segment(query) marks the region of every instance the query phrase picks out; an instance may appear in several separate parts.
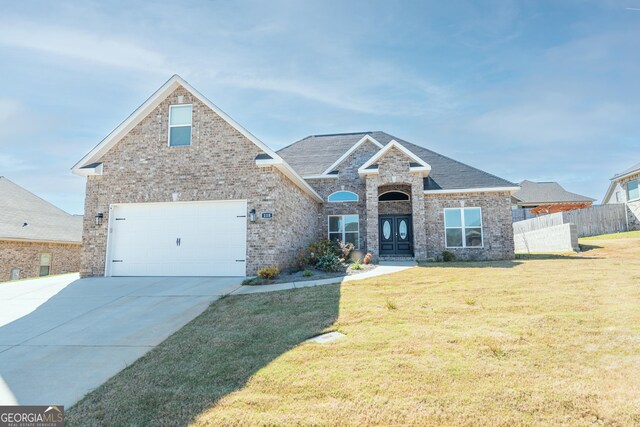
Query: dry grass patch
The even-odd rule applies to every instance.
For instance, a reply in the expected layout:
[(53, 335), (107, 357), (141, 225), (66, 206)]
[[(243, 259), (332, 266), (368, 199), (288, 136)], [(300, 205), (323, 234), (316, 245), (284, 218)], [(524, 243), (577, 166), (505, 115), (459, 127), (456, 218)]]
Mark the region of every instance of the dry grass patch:
[[(450, 263), (416, 268), (388, 276), (330, 286), (225, 298), (139, 361), (96, 390), (69, 411), (70, 424), (231, 425), (461, 425), (640, 425), (640, 238), (589, 239), (590, 251), (566, 257), (541, 257), (504, 262)], [(328, 345), (302, 343), (305, 339), (326, 330), (338, 330), (347, 336)]]

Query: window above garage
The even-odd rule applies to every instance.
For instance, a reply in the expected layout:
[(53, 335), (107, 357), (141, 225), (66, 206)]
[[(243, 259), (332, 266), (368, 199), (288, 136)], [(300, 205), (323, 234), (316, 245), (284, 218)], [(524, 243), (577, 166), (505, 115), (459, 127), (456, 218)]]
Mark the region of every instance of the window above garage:
[(192, 104), (184, 104), (182, 105), (171, 105), (169, 108), (169, 146), (187, 146), (191, 145), (192, 115)]

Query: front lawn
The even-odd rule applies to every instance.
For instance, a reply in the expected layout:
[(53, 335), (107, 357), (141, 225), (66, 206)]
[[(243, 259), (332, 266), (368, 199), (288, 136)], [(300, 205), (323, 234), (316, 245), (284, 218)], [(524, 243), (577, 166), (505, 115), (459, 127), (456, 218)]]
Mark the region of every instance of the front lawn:
[[(627, 425), (640, 424), (640, 238), (615, 239), (593, 238), (583, 241), (589, 250), (577, 255), (523, 259), (500, 262), (432, 264), (388, 276), (328, 286), (224, 298), (139, 361), (107, 382), (68, 411), (69, 425), (337, 425), (441, 425), (562, 425)], [(338, 330), (347, 336), (330, 344), (303, 343), (305, 339), (328, 330)]]

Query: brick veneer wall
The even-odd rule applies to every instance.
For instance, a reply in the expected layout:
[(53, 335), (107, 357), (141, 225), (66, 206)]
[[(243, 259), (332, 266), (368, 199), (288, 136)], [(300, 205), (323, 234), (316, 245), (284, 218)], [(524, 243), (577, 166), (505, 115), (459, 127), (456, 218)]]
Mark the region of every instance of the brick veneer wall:
[[(483, 193), (430, 194), (425, 194), (424, 202), (426, 214), (426, 229), (427, 251), (429, 257), (439, 257), (444, 249), (456, 254), (458, 258), (468, 260), (514, 259), (514, 247), (510, 192), (488, 192)], [(466, 207), (482, 207), (483, 236), (484, 248), (446, 248), (445, 242), (444, 219), (444, 208), (462, 208), (462, 204)]]
[[(247, 274), (254, 275), (259, 267), (274, 264), (283, 267), (292, 262), (292, 255), (298, 247), (304, 246), (314, 237), (319, 205), (274, 167), (259, 168), (255, 164), (255, 157), (262, 152), (259, 148), (185, 89), (180, 86), (100, 159), (103, 164), (103, 176), (88, 176), (86, 191), (81, 276), (103, 275), (105, 271), (106, 236), (110, 203), (130, 203), (248, 199), (248, 210), (256, 209), (259, 218), (261, 212), (272, 212), (275, 216), (270, 220), (257, 219), (255, 223), (248, 222), (247, 235)], [(183, 103), (193, 103), (192, 146), (168, 147), (168, 106), (178, 103), (178, 96), (184, 96)], [(95, 226), (94, 217), (99, 211), (105, 215), (102, 226)]]
[[(411, 199), (414, 240), (414, 254), (417, 259), (425, 259), (427, 256), (425, 228), (425, 210), (423, 188), (423, 176), (418, 173), (414, 173), (409, 170), (409, 164), (412, 160), (399, 150), (392, 147), (385, 155), (378, 160), (378, 173), (366, 175), (367, 219), (367, 249), (375, 256), (379, 256), (378, 217), (380, 210), (380, 205), (386, 203), (377, 201), (381, 186), (389, 186), (402, 184), (406, 188), (411, 188)], [(383, 213), (387, 206), (382, 208)]]
[(0, 282), (11, 280), (11, 270), (14, 268), (20, 268), (20, 279), (38, 277), (40, 270), (40, 255), (46, 253), (51, 253), (51, 261), (50, 274), (60, 274), (72, 272), (76, 272), (80, 271), (81, 245), (79, 244), (47, 243), (43, 242), (30, 242), (0, 241)]
[[(327, 216), (332, 215), (359, 214), (360, 249), (363, 253), (366, 249), (367, 242), (366, 235), (367, 231), (366, 216), (366, 193), (365, 180), (358, 175), (358, 168), (373, 156), (380, 148), (367, 140), (338, 165), (339, 174), (337, 178), (327, 179), (313, 179), (307, 180), (324, 200), (318, 219), (318, 228), (322, 237), (328, 237), (328, 223)], [(343, 202), (331, 203), (327, 202), (327, 197), (334, 192), (341, 190), (355, 192), (358, 196), (359, 202)]]

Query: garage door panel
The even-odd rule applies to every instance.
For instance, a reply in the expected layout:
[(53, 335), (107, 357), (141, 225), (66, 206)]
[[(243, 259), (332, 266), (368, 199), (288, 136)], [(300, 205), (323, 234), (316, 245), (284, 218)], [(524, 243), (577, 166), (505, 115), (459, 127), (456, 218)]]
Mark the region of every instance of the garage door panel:
[(113, 206), (111, 213), (113, 220), (111, 224), (110, 247), (111, 275), (152, 276), (244, 276), (246, 268), (246, 201), (222, 201), (216, 202), (171, 203), (163, 204), (127, 204)]

